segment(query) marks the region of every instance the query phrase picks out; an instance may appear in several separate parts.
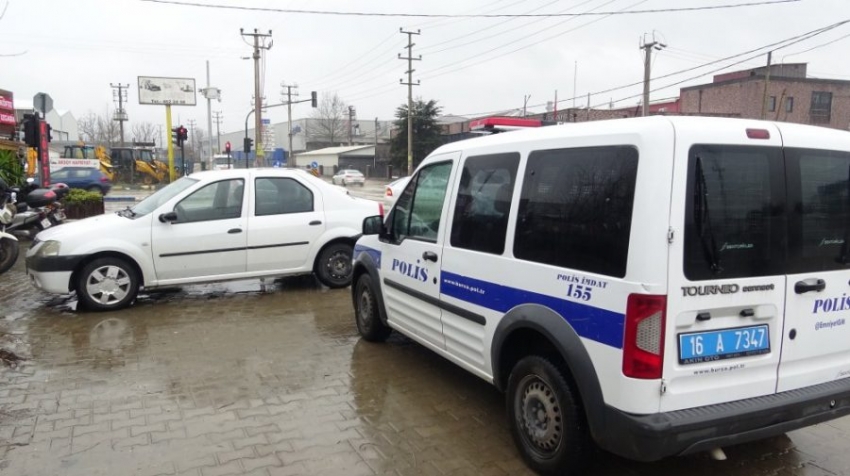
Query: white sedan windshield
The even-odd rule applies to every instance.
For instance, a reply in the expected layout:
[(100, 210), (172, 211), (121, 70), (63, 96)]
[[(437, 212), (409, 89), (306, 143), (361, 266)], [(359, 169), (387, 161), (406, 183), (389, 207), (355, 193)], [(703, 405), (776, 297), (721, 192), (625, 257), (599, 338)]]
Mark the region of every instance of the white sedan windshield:
[(151, 195), (132, 208), (134, 216), (143, 216), (149, 214), (168, 201), (197, 182), (197, 179), (187, 177), (183, 177)]

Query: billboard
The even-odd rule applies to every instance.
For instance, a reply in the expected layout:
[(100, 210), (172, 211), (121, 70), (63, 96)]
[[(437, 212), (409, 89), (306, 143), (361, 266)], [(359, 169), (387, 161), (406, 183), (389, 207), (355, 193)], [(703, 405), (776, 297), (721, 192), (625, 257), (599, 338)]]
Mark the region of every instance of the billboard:
[(13, 99), (13, 95), (10, 91), (0, 90), (0, 137), (7, 138), (11, 137), (14, 133), (16, 128), (16, 123)]
[(176, 78), (154, 77), (138, 76), (138, 90), (139, 104), (146, 105), (183, 105), (192, 106), (196, 105), (196, 95), (195, 80), (191, 78)]

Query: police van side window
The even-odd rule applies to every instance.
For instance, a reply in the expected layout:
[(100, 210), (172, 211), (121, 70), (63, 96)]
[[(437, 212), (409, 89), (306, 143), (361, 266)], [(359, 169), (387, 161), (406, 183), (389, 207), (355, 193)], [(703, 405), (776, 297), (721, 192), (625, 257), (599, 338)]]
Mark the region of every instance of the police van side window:
[(421, 169), (410, 181), (393, 208), (392, 228), (391, 232), (397, 242), (407, 238), (418, 239), (424, 241), (436, 242), (450, 173), (452, 166), (452, 162), (444, 162), (431, 165)]
[(684, 253), (684, 274), (690, 281), (764, 276), (784, 274), (786, 223), (784, 205), (785, 184), (782, 151), (775, 147), (762, 147), (715, 145), (694, 145), (689, 152)]
[(516, 228), (514, 255), (520, 259), (616, 277), (625, 277), (638, 161), (637, 149), (629, 146), (608, 146), (536, 151), (529, 156), (522, 189)]
[(791, 263), (788, 273), (801, 273), (845, 269), (850, 267), (850, 200), (850, 153), (837, 151), (788, 148), (785, 152), (789, 202), (790, 206), (789, 251)]
[(501, 255), (504, 250), (509, 211), (520, 157), (519, 153), (506, 153), (466, 158), (462, 171), (451, 229), (451, 245), (454, 247)]

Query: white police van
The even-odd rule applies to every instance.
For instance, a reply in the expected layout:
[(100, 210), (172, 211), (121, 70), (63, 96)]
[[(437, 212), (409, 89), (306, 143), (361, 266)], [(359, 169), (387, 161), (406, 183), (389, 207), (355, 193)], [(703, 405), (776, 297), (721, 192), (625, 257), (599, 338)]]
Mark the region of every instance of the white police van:
[(422, 162), (384, 223), (380, 217), (368, 218), (355, 249), (353, 297), (358, 329), (366, 340), (381, 341), (395, 329), (506, 392), (511, 432), (525, 461), (538, 472), (577, 472), (592, 443), (615, 454), (643, 461), (707, 450), (722, 458), (722, 446), (754, 440), (850, 414), (850, 190), (850, 136), (848, 132), (791, 124), (720, 118), (652, 117), (546, 127), (496, 135), (444, 145)]

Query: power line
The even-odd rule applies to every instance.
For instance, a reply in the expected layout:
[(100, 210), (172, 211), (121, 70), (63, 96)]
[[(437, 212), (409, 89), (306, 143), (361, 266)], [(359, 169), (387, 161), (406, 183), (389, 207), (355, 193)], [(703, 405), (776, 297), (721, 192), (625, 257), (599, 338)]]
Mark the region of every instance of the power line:
[[(539, 30), (518, 39), (503, 44), (490, 49), (484, 52), (459, 61), (452, 62), (423, 73), (423, 79), (429, 79), (458, 71), (527, 49), (540, 43), (562, 36), (567, 33), (571, 32), (607, 18), (611, 15), (599, 17), (575, 28), (567, 30), (515, 49), (508, 52), (474, 62), (468, 65), (437, 74), (432, 74), (438, 71), (473, 60), (477, 59), (481, 56), (516, 44), (516, 42), (547, 32), (544, 30)], [(610, 4), (618, 0), (610, 0), (605, 3), (583, 13), (589, 13), (597, 9)], [(644, 3), (649, 0), (641, 0), (636, 3), (623, 8), (620, 12), (627, 11), (627, 9)], [(559, 26), (572, 20), (576, 17), (571, 17), (553, 26)]]
[(376, 17), (434, 18), (539, 18), (589, 16), (600, 16), (612, 14), (641, 14), (702, 11), (749, 7), (799, 2), (800, 0), (766, 0), (757, 2), (675, 8), (639, 10), (624, 12), (563, 13), (531, 14), (435, 14), (401, 13), (361, 12), (352, 12), (316, 10), (286, 9), (214, 4), (205, 4), (193, 2), (172, 0), (139, 0), (143, 2), (205, 8), (297, 14), (341, 16)]
[[(788, 43), (777, 47), (770, 52), (785, 48), (809, 39), (850, 22), (850, 20), (846, 20), (814, 31), (784, 40), (764, 47), (742, 53), (733, 57), (743, 56), (751, 53), (783, 43)], [(713, 70), (653, 89), (649, 92), (657, 92), (693, 80), (722, 71), (734, 66), (751, 61), (759, 57), (763, 53), (759, 53), (754, 55), (721, 67)], [(714, 64), (718, 62), (716, 61), (698, 67), (662, 76), (654, 79), (660, 79), (707, 66), (710, 64)], [(635, 98), (639, 96), (634, 95), (609, 102), (612, 104)], [(591, 107), (594, 108), (605, 104), (603, 103)]]
[[(515, 18), (510, 18), (489, 26), (443, 41), (422, 48), (423, 51), (427, 51), (439, 46), (446, 44), (453, 43), (464, 38), (472, 36), (476, 34), (505, 24), (517, 19)], [(484, 38), (464, 43), (464, 44), (436, 51), (437, 53), (461, 46), (465, 46), (474, 43), (482, 41), (491, 37), (486, 37)], [(554, 0), (552, 1), (528, 11), (527, 13), (533, 12), (541, 9), (558, 2), (558, 0)], [(572, 6), (561, 12), (569, 11), (570, 9), (595, 0), (586, 0), (578, 5)], [(519, 27), (530, 25), (530, 23), (525, 23)], [(501, 34), (513, 30), (509, 30), (502, 31)]]
[[(518, 41), (532, 37), (546, 30), (540, 30), (520, 38), (495, 47), (482, 53), (476, 54), (468, 58), (446, 64), (423, 74), (423, 79), (429, 79), (438, 77), (497, 59), (514, 53), (582, 28), (602, 20), (609, 17), (599, 17), (576, 27), (556, 34), (513, 50), (460, 67), (436, 74), (434, 72), (456, 65), (480, 58), (480, 56), (515, 44)], [(376, 90), (385, 87), (392, 86), (392, 83), (385, 85), (366, 89), (356, 94), (360, 94)], [(625, 10), (644, 3), (649, 0), (641, 0), (636, 3), (623, 8)], [(551, 26), (553, 27), (567, 23), (575, 18), (569, 18)], [(369, 98), (386, 94), (380, 93), (370, 94), (359, 99)], [(601, 8), (618, 0), (611, 0), (601, 5), (596, 6), (595, 8)], [(588, 2), (584, 2), (578, 6)]]
[[(781, 49), (804, 41), (849, 23), (850, 20), (845, 20), (798, 35), (732, 55), (692, 67), (677, 71), (653, 78), (657, 80), (679, 75), (763, 50), (774, 47)], [(751, 61), (759, 56), (756, 55), (705, 73), (678, 82), (654, 89), (650, 92), (655, 92), (661, 90), (726, 69), (733, 66)], [(643, 84), (643, 80), (627, 84), (589, 93), (591, 97)], [(481, 116), (512, 110), (515, 108), (503, 108), (496, 110), (458, 114), (462, 116)], [(584, 99), (588, 94), (584, 94), (571, 98), (558, 99), (558, 104), (578, 99)], [(631, 96), (613, 102), (619, 102), (638, 97), (642, 94)], [(547, 104), (540, 103), (528, 107), (541, 107)]]

